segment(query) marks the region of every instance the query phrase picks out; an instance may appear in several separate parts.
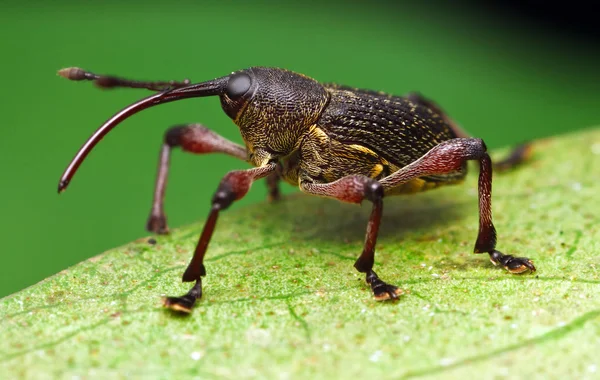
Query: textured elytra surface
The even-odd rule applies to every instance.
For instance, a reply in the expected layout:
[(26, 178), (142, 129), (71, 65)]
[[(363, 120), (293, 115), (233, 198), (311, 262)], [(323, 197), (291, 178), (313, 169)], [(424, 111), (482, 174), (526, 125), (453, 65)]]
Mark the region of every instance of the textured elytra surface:
[(369, 209), (302, 195), (289, 196), (277, 205), (258, 205), (223, 214), (209, 249), (203, 299), (190, 317), (179, 317), (160, 308), (160, 294), (179, 295), (189, 288), (178, 282), (199, 234), (201, 223), (174, 231), (171, 237), (157, 237), (157, 245), (149, 245), (146, 238), (88, 260), (34, 286), (0, 300), (0, 373), (2, 378), (84, 377), (101, 378), (122, 376), (159, 378), (206, 377), (330, 378), (351, 376), (465, 378), (529, 377), (592, 378), (600, 375), (600, 272), (600, 197), (600, 129), (538, 142), (532, 163), (518, 170), (495, 177), (493, 201), (500, 251), (532, 257), (539, 271), (531, 276), (514, 276), (492, 266), (485, 255), (471, 255), (477, 228), (476, 167), (463, 185), (417, 195), (387, 199), (375, 269), (383, 279), (402, 287), (407, 292), (398, 303), (375, 303), (362, 279), (351, 266), (361, 249)]
[[(331, 100), (328, 106), (324, 111), (319, 124), (332, 138), (343, 142), (361, 144), (376, 152), (396, 167), (402, 167), (419, 158), (433, 147), (446, 140), (456, 137), (455, 133), (444, 123), (442, 117), (428, 108), (402, 97), (355, 89), (347, 92), (346, 87), (334, 85), (332, 89)], [(332, 90), (338, 86), (339, 90)]]

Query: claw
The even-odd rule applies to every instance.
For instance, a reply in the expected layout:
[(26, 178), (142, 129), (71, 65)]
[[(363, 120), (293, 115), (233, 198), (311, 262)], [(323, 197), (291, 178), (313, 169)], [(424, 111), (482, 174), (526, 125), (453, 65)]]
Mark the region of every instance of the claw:
[(395, 300), (399, 299), (399, 295), (405, 294), (403, 290), (393, 285), (385, 284), (385, 286), (380, 286), (373, 290), (374, 294), (374, 299), (377, 301)]
[(490, 261), (496, 266), (501, 265), (509, 272), (515, 274), (521, 274), (527, 272), (535, 272), (536, 270), (532, 260), (524, 257), (515, 257), (511, 255), (505, 255), (498, 251), (494, 250), (495, 251), (490, 252)]
[(366, 282), (370, 285), (373, 293), (374, 298), (376, 301), (397, 300), (404, 292), (403, 290), (393, 285), (388, 284), (380, 279), (374, 271), (370, 270), (367, 274), (366, 278)]
[(190, 314), (197, 300), (201, 298), (202, 294), (202, 283), (201, 278), (197, 278), (196, 282), (192, 288), (184, 295), (179, 297), (163, 297), (163, 306), (174, 311), (179, 312), (185, 314)]
[(182, 297), (163, 297), (163, 305), (164, 307), (181, 313), (190, 314), (192, 311), (193, 306), (195, 302), (195, 298), (184, 296)]
[(532, 260), (525, 258), (514, 258), (505, 265), (505, 269), (514, 274), (521, 274), (528, 271), (534, 272), (537, 270), (533, 264)]

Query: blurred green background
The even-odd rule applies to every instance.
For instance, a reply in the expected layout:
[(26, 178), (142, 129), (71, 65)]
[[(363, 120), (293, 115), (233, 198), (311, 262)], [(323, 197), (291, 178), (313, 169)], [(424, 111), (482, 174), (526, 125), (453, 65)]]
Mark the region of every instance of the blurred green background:
[[(58, 178), (79, 147), (100, 124), (118, 110), (149, 93), (144, 90), (100, 91), (89, 83), (71, 83), (54, 75), (61, 67), (78, 66), (97, 72), (141, 79), (208, 80), (251, 65), (279, 66), (301, 72), (317, 79), (400, 94), (417, 89), (439, 103), (472, 134), (483, 138), (491, 148), (599, 124), (600, 80), (598, 45), (573, 33), (566, 35), (551, 25), (536, 24), (511, 9), (484, 8), (468, 2), (424, 2), (420, 5), (406, 2), (215, 2), (146, 2), (3, 1), (0, 16), (2, 134), (0, 140), (2, 183), (0, 190), (1, 230), (0, 297), (17, 291), (82, 260), (146, 234), (144, 226), (150, 206), (158, 153), (164, 131), (171, 125), (199, 121), (232, 140), (241, 141), (235, 126), (222, 112), (217, 98), (196, 99), (167, 104), (141, 113), (123, 123), (92, 152), (64, 195), (56, 195)], [(166, 203), (171, 228), (205, 218), (211, 197), (219, 181), (228, 170), (248, 167), (244, 163), (219, 155), (197, 156), (174, 152)], [(265, 187), (260, 183), (235, 207), (264, 199)]]

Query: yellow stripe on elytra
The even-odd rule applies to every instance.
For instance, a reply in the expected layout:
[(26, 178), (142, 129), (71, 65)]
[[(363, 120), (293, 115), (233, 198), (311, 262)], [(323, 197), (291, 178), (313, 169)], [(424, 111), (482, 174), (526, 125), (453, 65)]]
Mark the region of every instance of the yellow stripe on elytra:
[(351, 144), (347, 146), (352, 149), (357, 150), (364, 153), (368, 155), (377, 156), (378, 156), (375, 152), (370, 149), (358, 144)]
[(375, 178), (379, 176), (382, 172), (384, 168), (385, 167), (381, 164), (377, 164), (375, 165), (374, 165), (369, 174), (370, 179), (371, 178)]

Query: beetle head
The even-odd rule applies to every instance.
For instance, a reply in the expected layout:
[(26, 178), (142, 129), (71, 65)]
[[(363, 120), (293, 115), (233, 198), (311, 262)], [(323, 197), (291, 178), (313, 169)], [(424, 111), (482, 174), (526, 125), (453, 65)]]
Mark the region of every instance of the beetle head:
[(160, 92), (139, 101), (125, 108), (106, 121), (82, 146), (61, 177), (58, 188), (59, 192), (64, 191), (80, 165), (97, 143), (119, 123), (144, 109), (168, 102), (195, 97), (219, 96), (224, 111), (239, 127), (249, 152), (249, 161), (258, 166), (265, 164), (269, 161), (290, 154), (297, 144), (301, 133), (317, 120), (328, 99), (328, 95), (325, 89), (313, 79), (285, 70), (273, 68), (255, 67), (233, 73), (227, 76), (196, 84), (169, 82), (140, 82), (111, 77), (100, 76), (77, 68), (68, 68), (59, 71), (59, 75), (71, 80), (94, 80), (98, 86), (107, 88), (122, 87), (145, 88)]
[(302, 133), (317, 121), (328, 100), (328, 92), (316, 81), (303, 75), (276, 68), (254, 67), (232, 73), (229, 78), (220, 95), (222, 107), (226, 114), (231, 117), (238, 126), (248, 149), (252, 163), (259, 166), (275, 158), (285, 156), (294, 150)]

